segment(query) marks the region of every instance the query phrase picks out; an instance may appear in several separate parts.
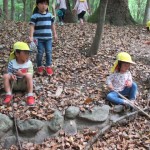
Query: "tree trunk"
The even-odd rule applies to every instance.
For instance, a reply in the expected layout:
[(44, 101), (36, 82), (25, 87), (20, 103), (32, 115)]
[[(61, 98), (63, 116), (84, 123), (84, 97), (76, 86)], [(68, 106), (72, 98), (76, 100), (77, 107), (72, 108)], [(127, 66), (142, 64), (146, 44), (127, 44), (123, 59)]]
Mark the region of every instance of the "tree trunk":
[(66, 0), (67, 10), (66, 9), (66, 14), (64, 20), (65, 22), (72, 23), (76, 21), (76, 17), (73, 15), (72, 10), (70, 5), (70, 1), (68, 0)]
[(23, 20), (26, 21), (26, 0), (22, 0), (23, 4)]
[(131, 24), (135, 23), (135, 22), (132, 17), (129, 10), (128, 5), (128, 0), (109, 0), (107, 10), (106, 17), (106, 21), (110, 23), (111, 24), (120, 26), (125, 25)]
[(14, 20), (15, 18), (15, 7), (14, 0), (11, 0), (11, 20)]
[[(128, 0), (109, 0), (108, 3), (106, 15), (106, 22), (110, 24), (119, 26), (131, 24), (134, 24), (135, 22), (132, 17), (129, 10), (128, 5)], [(97, 11), (98, 7), (93, 14), (88, 20), (90, 22), (97, 22), (98, 20), (98, 18)]]
[(3, 17), (4, 15), (4, 20), (8, 20), (9, 16), (8, 18), (8, 0), (3, 0), (3, 15), (4, 13)]
[(105, 20), (106, 12), (108, 1), (109, 0), (101, 0), (99, 6), (99, 14), (98, 14), (99, 16), (96, 32), (94, 39), (94, 40), (89, 51), (87, 55), (89, 56), (96, 55), (98, 51), (101, 41), (102, 38), (103, 28)]
[(145, 9), (145, 13), (144, 17), (143, 24), (147, 24), (145, 23), (150, 20), (150, 0), (147, 0), (146, 8)]

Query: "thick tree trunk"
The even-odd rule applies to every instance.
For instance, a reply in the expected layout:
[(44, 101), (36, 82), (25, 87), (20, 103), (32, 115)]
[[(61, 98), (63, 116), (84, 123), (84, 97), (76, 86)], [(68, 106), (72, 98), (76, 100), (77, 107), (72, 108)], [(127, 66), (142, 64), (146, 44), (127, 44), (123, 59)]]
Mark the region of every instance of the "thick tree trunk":
[(145, 13), (144, 17), (143, 24), (147, 24), (145, 23), (150, 20), (150, 0), (147, 0), (146, 8), (145, 9)]
[(70, 1), (68, 0), (66, 0), (67, 9), (66, 12), (65, 19), (64, 17), (65, 22), (72, 23), (76, 21), (76, 17), (73, 15), (72, 10), (70, 5)]
[(104, 23), (105, 21), (106, 10), (107, 8), (108, 0), (101, 0), (100, 4), (99, 5), (99, 11), (100, 9), (99, 13), (99, 17), (97, 26), (96, 33), (94, 39), (94, 40), (89, 51), (87, 55), (89, 56), (96, 55), (98, 51), (100, 43), (101, 43), (102, 36)]
[(106, 21), (110, 23), (111, 24), (120, 26), (124, 25), (133, 24), (134, 22), (134, 21), (130, 13), (128, 6), (128, 0), (109, 0), (107, 10), (106, 17)]
[(15, 7), (14, 0), (11, 0), (11, 20), (14, 20), (15, 18)]
[(3, 17), (4, 15), (4, 20), (8, 20), (9, 16), (8, 18), (8, 0), (3, 0), (3, 15), (4, 13)]
[[(128, 5), (128, 0), (109, 0), (108, 3), (106, 15), (106, 22), (110, 24), (119, 26), (131, 24), (134, 24), (135, 22), (132, 17), (129, 10)], [(98, 20), (98, 12), (97, 14), (98, 10), (99, 12), (98, 7), (88, 20), (90, 22), (97, 22)]]

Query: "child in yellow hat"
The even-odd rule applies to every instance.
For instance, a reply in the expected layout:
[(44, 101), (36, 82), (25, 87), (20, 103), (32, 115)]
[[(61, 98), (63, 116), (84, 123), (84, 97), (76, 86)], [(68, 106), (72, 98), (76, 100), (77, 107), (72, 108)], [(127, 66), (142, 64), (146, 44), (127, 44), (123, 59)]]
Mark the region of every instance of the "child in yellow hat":
[[(7, 73), (3, 75), (4, 81), (4, 87), (6, 94), (6, 96), (3, 102), (5, 104), (9, 104), (13, 97), (12, 95), (12, 91), (11, 87), (15, 90), (26, 90), (28, 91), (27, 100), (27, 105), (33, 105), (35, 102), (33, 95), (33, 78), (32, 80), (33, 72), (33, 67), (32, 63), (29, 59), (29, 54), (31, 51), (26, 43), (22, 42), (16, 42), (13, 47), (13, 52), (10, 54), (8, 66)], [(11, 86), (11, 82), (16, 84), (12, 84), (14, 86), (12, 87)], [(14, 82), (15, 81), (17, 82)]]
[(135, 64), (132, 60), (130, 55), (128, 53), (124, 52), (120, 52), (117, 56), (117, 58), (115, 62), (113, 67), (111, 69), (112, 74), (107, 78), (106, 83), (110, 92), (108, 94), (106, 99), (111, 102), (118, 105), (119, 104), (123, 105), (127, 104), (127, 101), (120, 97), (117, 92), (118, 92), (124, 96), (126, 96), (133, 102), (135, 102), (136, 98), (137, 90), (137, 85), (134, 81), (133, 83), (131, 72), (129, 70), (131, 64)]

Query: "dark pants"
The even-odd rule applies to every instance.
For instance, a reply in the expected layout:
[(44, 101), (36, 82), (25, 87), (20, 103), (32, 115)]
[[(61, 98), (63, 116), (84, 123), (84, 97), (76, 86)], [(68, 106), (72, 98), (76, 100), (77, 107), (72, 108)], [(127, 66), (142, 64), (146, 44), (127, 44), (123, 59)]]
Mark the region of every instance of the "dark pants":
[(63, 15), (62, 16), (58, 16), (59, 18), (60, 23), (61, 22), (64, 21), (64, 17), (66, 13), (66, 10), (62, 8), (60, 9), (63, 13)]
[(82, 11), (79, 15), (78, 13), (78, 17), (79, 21), (80, 19), (84, 19), (84, 15), (86, 14), (86, 11)]

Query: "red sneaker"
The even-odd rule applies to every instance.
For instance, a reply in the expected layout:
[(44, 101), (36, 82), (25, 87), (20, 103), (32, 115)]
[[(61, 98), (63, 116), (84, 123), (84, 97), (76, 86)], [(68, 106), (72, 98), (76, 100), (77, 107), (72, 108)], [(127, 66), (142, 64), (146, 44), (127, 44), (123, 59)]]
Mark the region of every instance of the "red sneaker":
[(7, 104), (10, 103), (11, 99), (12, 101), (13, 96), (11, 95), (6, 95), (5, 100), (4, 98), (3, 104)]
[(45, 68), (47, 75), (52, 75), (53, 73), (53, 71), (51, 67), (47, 67)]
[(33, 96), (28, 96), (27, 99), (27, 103), (26, 101), (27, 105), (29, 105), (30, 106), (35, 104), (35, 100)]
[(39, 75), (43, 75), (44, 68), (45, 67), (41, 66), (37, 68), (37, 72)]

